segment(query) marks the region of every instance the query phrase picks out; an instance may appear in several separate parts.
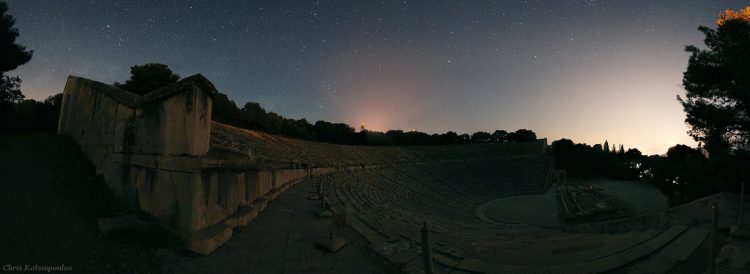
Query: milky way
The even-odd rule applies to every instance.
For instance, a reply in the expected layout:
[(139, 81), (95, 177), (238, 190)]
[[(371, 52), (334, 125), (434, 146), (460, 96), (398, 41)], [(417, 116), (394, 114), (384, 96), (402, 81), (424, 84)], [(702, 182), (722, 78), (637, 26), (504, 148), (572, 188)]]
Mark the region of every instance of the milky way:
[(685, 92), (679, 84), (688, 60), (684, 45), (702, 45), (702, 34), (695, 29), (700, 25), (713, 26), (720, 10), (742, 8), (741, 1), (346, 1), (273, 1), (8, 1), (10, 15), (15, 16), (20, 35), (18, 42), (35, 51), (32, 61), (13, 72), (23, 79), (22, 91), (30, 98), (40, 99), (61, 91), (68, 75), (77, 75), (109, 83), (128, 79), (131, 65), (155, 62), (165, 63), (182, 76), (202, 73), (239, 105), (255, 100), (267, 109), (289, 117), (344, 122), (358, 128), (361, 122), (371, 129), (414, 129), (431, 133), (449, 131), (467, 132), (527, 128), (552, 141), (564, 137), (591, 144), (605, 141), (638, 148), (647, 153), (661, 153), (675, 143), (694, 144), (685, 132), (684, 113), (674, 97)]

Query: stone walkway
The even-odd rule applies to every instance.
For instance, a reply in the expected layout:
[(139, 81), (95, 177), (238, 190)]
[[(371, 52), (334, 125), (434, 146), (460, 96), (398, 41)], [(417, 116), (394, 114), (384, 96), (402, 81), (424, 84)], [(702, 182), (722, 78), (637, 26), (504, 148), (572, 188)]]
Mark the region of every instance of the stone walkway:
[[(315, 216), (321, 209), (320, 200), (308, 200), (312, 186), (312, 179), (291, 187), (270, 204), (267, 209), (246, 227), (236, 230), (232, 238), (223, 246), (207, 257), (179, 255), (169, 255), (162, 271), (169, 273), (326, 273), (387, 273), (389, 266), (381, 258), (367, 249), (366, 241), (349, 228), (336, 225), (332, 218), (322, 218)], [(331, 232), (338, 238), (345, 238), (348, 244), (335, 253), (330, 253), (316, 246), (316, 241), (328, 238)]]

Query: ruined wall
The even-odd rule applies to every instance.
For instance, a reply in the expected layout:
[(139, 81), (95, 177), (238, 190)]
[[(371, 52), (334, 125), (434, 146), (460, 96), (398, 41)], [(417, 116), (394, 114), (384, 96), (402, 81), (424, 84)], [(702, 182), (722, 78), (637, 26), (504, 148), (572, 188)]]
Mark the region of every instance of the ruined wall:
[(212, 98), (216, 93), (212, 84), (200, 75), (195, 75), (145, 95), (139, 96), (118, 88), (94, 81), (74, 76), (68, 78), (64, 91), (58, 133), (69, 136), (76, 141), (95, 166), (97, 174), (101, 175), (114, 194), (132, 207), (148, 213), (162, 225), (185, 239), (188, 248), (202, 254), (208, 254), (231, 237), (233, 227), (245, 225), (266, 207), (267, 203), (290, 186), (308, 177), (334, 172), (336, 168), (300, 168), (270, 169), (257, 165), (228, 166), (219, 158), (207, 156), (211, 146), (211, 118)]
[(102, 83), (74, 76), (69, 77), (64, 91), (58, 133), (68, 135), (80, 145), (82, 150), (92, 161), (112, 191), (130, 205), (146, 211), (166, 226), (182, 232), (189, 232), (200, 228), (201, 224), (192, 216), (196, 209), (193, 202), (201, 188), (200, 157), (209, 150), (211, 98), (215, 92), (208, 81), (200, 75), (196, 75), (164, 88), (156, 90), (142, 97)]

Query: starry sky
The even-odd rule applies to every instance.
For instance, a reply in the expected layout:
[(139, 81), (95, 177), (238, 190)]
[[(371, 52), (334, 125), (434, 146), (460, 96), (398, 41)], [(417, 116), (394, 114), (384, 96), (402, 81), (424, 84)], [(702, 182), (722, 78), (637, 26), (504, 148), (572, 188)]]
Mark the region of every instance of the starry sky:
[(22, 77), (22, 91), (28, 98), (41, 99), (62, 91), (67, 75), (77, 75), (107, 83), (127, 80), (131, 65), (157, 62), (167, 64), (183, 78), (200, 72), (240, 106), (250, 100), (286, 117), (347, 123), (358, 129), (360, 123), (373, 130), (402, 129), (433, 133), (530, 129), (550, 141), (565, 137), (577, 142), (623, 144), (649, 154), (660, 154), (676, 143), (696, 145), (686, 133), (685, 116), (675, 96), (684, 93), (680, 83), (689, 55), (684, 52), (684, 45), (703, 45), (698, 25), (714, 26), (720, 10), (738, 9), (750, 4), (743, 1), (608, 1), (604, 0), (556, 1), (306, 1), (83, 1), (9, 0), (9, 14), (14, 15), (20, 34), (17, 42), (35, 51), (31, 61), (8, 74)]

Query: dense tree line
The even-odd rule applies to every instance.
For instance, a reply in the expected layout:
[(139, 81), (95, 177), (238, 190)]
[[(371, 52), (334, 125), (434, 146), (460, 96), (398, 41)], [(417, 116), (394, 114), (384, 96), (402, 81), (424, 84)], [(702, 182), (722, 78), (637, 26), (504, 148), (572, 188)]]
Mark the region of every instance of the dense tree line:
[(683, 145), (677, 145), (670, 148), (665, 156), (653, 156), (649, 157), (645, 167), (643, 175), (645, 180), (652, 183), (662, 191), (670, 200), (671, 204), (677, 204), (690, 201), (715, 193), (718, 188), (715, 171), (709, 165), (708, 159), (701, 149), (696, 149)]
[[(0, 129), (10, 128), (10, 123), (18, 124), (14, 118), (17, 110), (15, 105), (23, 102), (24, 96), (20, 89), (21, 79), (16, 76), (10, 76), (5, 74), (28, 62), (32, 57), (33, 52), (15, 42), (19, 34), (18, 30), (14, 27), (15, 23), (15, 17), (5, 13), (9, 10), (6, 2), (0, 2)], [(29, 109), (30, 102), (27, 101), (25, 109)], [(30, 113), (26, 113), (28, 117)]]
[(0, 116), (0, 130), (7, 131), (56, 131), (58, 124), (60, 109), (62, 98), (62, 92), (40, 101), (31, 99), (27, 99), (17, 102), (3, 104), (3, 116)]
[(15, 69), (19, 66), (25, 64), (31, 60), (34, 51), (28, 50), (23, 46), (16, 43), (16, 40), (19, 35), (18, 30), (14, 27), (15, 23), (15, 17), (5, 13), (9, 10), (6, 2), (0, 2), (0, 103), (15, 102), (21, 101), (24, 97), (20, 90), (21, 79), (16, 76), (9, 76), (5, 74)]
[(697, 141), (703, 143), (709, 151), (732, 150), (748, 150), (750, 146), (750, 6), (738, 12), (729, 10), (721, 14), (716, 30), (703, 26), (698, 28), (705, 36), (704, 43), (708, 49), (702, 50), (695, 46), (689, 46), (685, 48), (691, 55), (682, 81), (686, 91), (686, 98), (678, 97), (687, 115), (685, 122), (690, 126), (689, 134)]
[(373, 131), (364, 129), (358, 132), (352, 127), (343, 123), (333, 123), (325, 121), (318, 121), (313, 124), (304, 119), (296, 119), (286, 118), (274, 112), (267, 111), (256, 102), (248, 102), (241, 108), (224, 94), (218, 94), (214, 101), (212, 117), (215, 121), (243, 128), (261, 131), (273, 134), (277, 134), (300, 139), (341, 144), (348, 144), (382, 146), (394, 145), (399, 146), (422, 145), (464, 144), (473, 143), (506, 142), (524, 142), (536, 140), (536, 135), (532, 130), (522, 129), (512, 132), (501, 130), (497, 130), (492, 134), (480, 131), (473, 134), (458, 134), (451, 131), (441, 134), (432, 134), (416, 131), (390, 130), (386, 132)]
[[(689, 128), (688, 134), (697, 142), (703, 144), (703, 158), (683, 147), (671, 149), (668, 155), (667, 173), (683, 170), (676, 182), (688, 186), (679, 193), (688, 199), (698, 197), (710, 191), (739, 191), (741, 182), (750, 180), (750, 151), (750, 49), (750, 6), (738, 11), (727, 10), (721, 13), (715, 29), (704, 26), (698, 28), (704, 35), (705, 50), (694, 46), (687, 46), (685, 50), (691, 54), (683, 79), (686, 96), (677, 98), (687, 115), (685, 121)], [(658, 182), (665, 178), (656, 178)]]
[(670, 200), (674, 204), (687, 202), (719, 192), (738, 192), (741, 180), (747, 182), (747, 174), (743, 172), (750, 164), (747, 155), (741, 155), (713, 154), (704, 148), (693, 148), (683, 145), (678, 145), (670, 148), (665, 156), (650, 156), (643, 167), (645, 171), (643, 179), (652, 183), (662, 191)]
[(550, 151), (555, 157), (557, 167), (566, 169), (573, 176), (600, 175), (621, 179), (637, 179), (649, 182), (657, 187), (675, 204), (683, 203), (721, 191), (739, 191), (741, 182), (748, 182), (750, 166), (750, 49), (750, 6), (738, 11), (727, 10), (721, 13), (716, 30), (702, 25), (699, 29), (705, 36), (706, 50), (691, 45), (685, 48), (691, 54), (683, 80), (686, 96), (677, 98), (687, 115), (685, 122), (690, 127), (688, 133), (700, 145), (696, 149), (681, 144), (670, 148), (664, 156), (656, 155), (645, 157), (635, 150), (619, 151), (598, 145), (574, 144), (571, 140), (563, 139), (553, 142)]
[[(569, 176), (603, 176), (615, 179), (641, 181), (651, 183), (659, 189), (668, 197), (671, 204), (680, 204), (715, 193), (720, 190), (728, 190), (726, 171), (728, 167), (726, 162), (719, 163), (716, 159), (709, 161), (705, 148), (692, 148), (685, 145), (677, 145), (668, 149), (666, 155), (658, 155), (646, 156), (636, 149), (625, 150), (621, 145), (619, 149), (609, 149), (608, 145), (597, 144), (592, 146), (586, 144), (576, 143), (568, 139), (561, 139), (552, 142), (548, 152), (555, 158), (555, 168), (564, 169)], [(737, 163), (734, 168), (740, 168)]]
[(647, 157), (642, 155), (640, 151), (636, 149), (629, 149), (625, 151), (622, 145), (619, 150), (615, 149), (610, 150), (607, 141), (605, 145), (597, 144), (592, 146), (580, 143), (575, 143), (571, 140), (563, 138), (552, 142), (549, 148), (549, 152), (555, 157), (556, 168), (565, 169), (567, 173), (572, 176), (590, 176), (601, 175), (616, 179), (631, 180), (638, 180), (641, 176), (641, 167)]
[(636, 149), (625, 150), (621, 145), (619, 149), (609, 149), (607, 145), (596, 144), (592, 146), (586, 144), (576, 143), (568, 139), (562, 139), (551, 142), (548, 152), (555, 158), (555, 168), (564, 169), (568, 175), (574, 177), (603, 176), (614, 179), (639, 181), (651, 183), (665, 194), (673, 205), (687, 202), (722, 191), (735, 192), (739, 190), (739, 182), (749, 179), (746, 170), (750, 163), (746, 154), (738, 151), (732, 154), (723, 154), (711, 153), (704, 147), (692, 148), (685, 145), (677, 145), (669, 148), (665, 155), (656, 155), (646, 156)]

